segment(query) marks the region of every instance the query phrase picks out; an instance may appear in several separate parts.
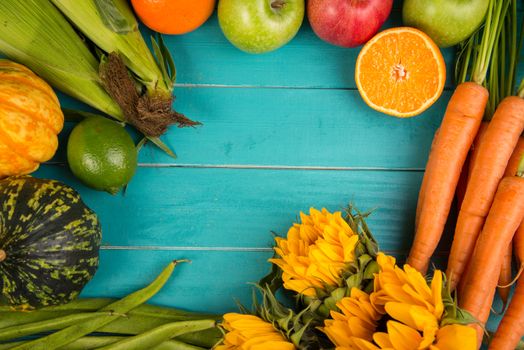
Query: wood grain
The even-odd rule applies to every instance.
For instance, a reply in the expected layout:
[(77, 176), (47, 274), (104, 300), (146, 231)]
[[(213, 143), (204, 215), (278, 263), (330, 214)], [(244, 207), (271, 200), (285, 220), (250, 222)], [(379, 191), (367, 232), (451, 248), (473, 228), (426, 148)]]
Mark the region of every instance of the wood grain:
[[(407, 119), (400, 119), (384, 115), (369, 108), (362, 100), (357, 91), (339, 90), (239, 88), (178, 88), (176, 105), (178, 110), (204, 123), (202, 127), (181, 129), (173, 128), (163, 138), (167, 144), (176, 150), (179, 158), (175, 161), (154, 146), (146, 145), (140, 155), (140, 162), (145, 164), (244, 165), (319, 167), (355, 167), (396, 169), (400, 168), (423, 169), (434, 132), (440, 124), (450, 92), (445, 92), (439, 101), (422, 115)], [(61, 147), (54, 161), (65, 161), (65, 147)], [(61, 145), (66, 144), (69, 127), (60, 137)], [(63, 105), (72, 108), (72, 103)]]
[(225, 250), (232, 248), (270, 248), (272, 243), (271, 231), (284, 235), (297, 218), (300, 211), (308, 211), (311, 206), (319, 208), (325, 207), (333, 211), (340, 210), (352, 202), (362, 211), (375, 210), (368, 222), (384, 250), (402, 252), (409, 248), (417, 196), (422, 174), (416, 171), (287, 170), (263, 169), (171, 168), (157, 168), (141, 167), (126, 190), (125, 195), (121, 194), (115, 196), (90, 190), (78, 182), (67, 169), (46, 164), (35, 175), (39, 177), (51, 177), (61, 180), (77, 189), (86, 203), (99, 214), (103, 229), (103, 243), (108, 246), (183, 247), (220, 247)]
[[(236, 311), (235, 298), (247, 306), (251, 299), (251, 287), (246, 283), (256, 281), (267, 273), (270, 267), (266, 261), (271, 256), (272, 230), (283, 235), (301, 211), (313, 206), (337, 210), (351, 201), (363, 210), (376, 209), (368, 222), (384, 250), (398, 256), (401, 262), (411, 242), (416, 199), (433, 134), (440, 122), (452, 89), (453, 49), (442, 50), (449, 70), (446, 91), (438, 102), (421, 116), (404, 120), (388, 117), (373, 111), (362, 102), (355, 87), (354, 67), (359, 48), (347, 49), (331, 46), (318, 39), (305, 21), (298, 35), (286, 46), (274, 52), (256, 56), (237, 51), (222, 35), (215, 14), (203, 27), (187, 35), (165, 37), (177, 65), (176, 109), (204, 123), (203, 127), (192, 129), (171, 129), (163, 139), (180, 155), (175, 161), (148, 144), (140, 155), (140, 168), (124, 195), (113, 196), (88, 189), (75, 179), (65, 165), (65, 152), (68, 134), (74, 124), (69, 122), (60, 138), (60, 150), (51, 163), (43, 166), (34, 176), (58, 179), (78, 189), (86, 203), (99, 213), (103, 227), (104, 241), (99, 272), (84, 291), (83, 296), (122, 296), (145, 285), (173, 258), (190, 258), (192, 263), (180, 267), (164, 290), (153, 299), (154, 303), (208, 312)], [(444, 265), (449, 239), (447, 235), (436, 255), (437, 266)], [(400, 26), (400, 1), (396, 1), (392, 17), (384, 27)], [(62, 106), (70, 108), (88, 108), (59, 93)], [(146, 39), (152, 32), (143, 29)]]
[[(337, 47), (323, 42), (314, 34), (306, 20), (298, 34), (290, 43), (278, 50), (260, 55), (247, 54), (233, 48), (221, 32), (216, 15), (196, 31), (182, 36), (166, 36), (166, 43), (172, 50), (177, 67), (177, 83), (184, 85), (196, 85), (257, 87), (262, 86), (271, 87), (319, 88), (355, 89), (354, 72), (355, 61), (360, 49), (350, 49)], [(401, 25), (400, 10), (395, 10), (383, 28)], [(446, 49), (442, 51), (448, 64), (453, 63), (454, 49)], [(448, 71), (448, 86), (452, 86), (451, 71)]]

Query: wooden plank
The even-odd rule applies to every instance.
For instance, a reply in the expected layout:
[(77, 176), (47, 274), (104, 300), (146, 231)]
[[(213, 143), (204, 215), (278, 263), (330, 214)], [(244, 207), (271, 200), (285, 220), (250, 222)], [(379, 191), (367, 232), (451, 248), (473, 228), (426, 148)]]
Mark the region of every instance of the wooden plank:
[[(237, 301), (250, 308), (252, 299), (252, 287), (251, 283), (255, 283), (270, 272), (271, 266), (266, 260), (272, 256), (272, 252), (223, 252), (209, 251), (205, 252), (165, 250), (103, 249), (101, 253), (101, 257), (99, 269), (94, 278), (85, 288), (81, 296), (86, 297), (121, 297), (141, 288), (151, 281), (172, 259), (190, 259), (191, 263), (182, 264), (177, 267), (171, 279), (166, 285), (150, 302), (154, 304), (175, 307), (192, 311), (221, 314), (227, 312), (238, 312)], [(399, 262), (404, 260), (404, 256), (397, 256)]]
[[(173, 54), (177, 68), (177, 84), (187, 85), (267, 86), (313, 88), (356, 88), (354, 77), (354, 67), (360, 48), (347, 49), (334, 46), (324, 42), (315, 35), (306, 18), (296, 37), (285, 46), (275, 51), (260, 55), (247, 54), (233, 47), (222, 34), (215, 13), (204, 25), (194, 32), (180, 36), (165, 36), (166, 43)], [(402, 25), (400, 10), (393, 11), (383, 29)], [(443, 53), (446, 61), (451, 67), (454, 57), (454, 49), (445, 49)], [(452, 84), (451, 71), (448, 71), (448, 87)], [(145, 37), (149, 37), (152, 33), (144, 30)]]
[(141, 288), (151, 281), (172, 259), (190, 259), (192, 263), (179, 265), (176, 269), (172, 278), (160, 292), (152, 299), (151, 303), (175, 307), (199, 312), (216, 313), (233, 312), (238, 311), (236, 300), (249, 307), (251, 303), (251, 287), (248, 283), (257, 281), (270, 271), (270, 265), (266, 260), (272, 256), (272, 252), (206, 252), (168, 251), (162, 250), (154, 251), (132, 250), (102, 250), (99, 269), (94, 278), (83, 291), (82, 296), (87, 297), (121, 297)]
[(82, 185), (67, 170), (46, 164), (36, 173), (36, 177), (51, 177), (65, 182), (78, 190), (87, 204), (99, 214), (103, 228), (103, 243), (110, 246), (169, 247), (243, 249), (270, 248), (273, 242), (271, 231), (284, 235), (297, 218), (300, 211), (308, 211), (311, 206), (318, 208), (325, 207), (332, 211), (343, 209), (350, 201), (363, 211), (375, 210), (369, 221), (370, 226), (384, 250), (404, 253), (410, 246), (418, 191), (422, 176), (422, 172), (400, 171), (332, 171), (308, 170), (232, 169), (180, 168), (140, 168), (124, 194), (114, 196), (91, 190)]
[[(369, 108), (356, 91), (340, 90), (233, 88), (181, 88), (177, 90), (178, 99), (175, 105), (178, 110), (204, 123), (202, 127), (182, 129), (172, 128), (164, 137), (165, 142), (177, 151), (178, 159), (174, 160), (155, 147), (147, 145), (140, 154), (140, 163), (155, 164), (241, 165), (348, 167), (424, 168), (433, 135), (441, 121), (450, 93), (446, 91), (439, 101), (422, 115), (414, 118), (400, 119), (384, 115)], [(67, 131), (61, 134), (61, 149), (54, 161), (65, 161), (65, 146), (68, 135)]]

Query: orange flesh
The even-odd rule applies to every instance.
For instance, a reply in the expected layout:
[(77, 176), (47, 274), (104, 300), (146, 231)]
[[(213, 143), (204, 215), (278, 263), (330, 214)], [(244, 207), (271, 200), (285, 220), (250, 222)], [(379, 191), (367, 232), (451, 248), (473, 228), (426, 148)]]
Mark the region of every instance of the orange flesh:
[(420, 113), (436, 101), (442, 92), (445, 80), (445, 64), (439, 49), (423, 32), (410, 28), (394, 28), (380, 33), (367, 44), (362, 50), (357, 61), (356, 76), (357, 85), (364, 100), (371, 107), (385, 113), (400, 117), (412, 116)]

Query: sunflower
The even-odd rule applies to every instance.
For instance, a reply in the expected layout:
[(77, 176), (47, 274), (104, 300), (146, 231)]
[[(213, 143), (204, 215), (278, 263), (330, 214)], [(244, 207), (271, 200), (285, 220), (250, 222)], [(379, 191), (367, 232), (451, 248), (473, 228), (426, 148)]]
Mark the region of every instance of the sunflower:
[(223, 316), (224, 320), (222, 326), (226, 332), (223, 343), (215, 348), (217, 350), (265, 350), (269, 349), (278, 350), (296, 350), (294, 344), (287, 340), (281, 332), (274, 328), (272, 324), (254, 315), (233, 313), (228, 313)]
[(251, 310), (241, 306), (242, 314), (234, 313), (225, 314), (221, 326), (225, 334), (223, 341), (215, 350), (228, 350), (232, 349), (251, 350), (286, 350), (290, 349), (305, 350), (326, 349), (332, 345), (326, 335), (318, 329), (319, 323), (313, 322), (316, 315), (312, 310), (315, 306), (312, 304), (303, 309), (295, 310), (288, 307), (280, 302), (268, 286), (264, 287), (255, 284), (253, 298), (253, 306)]
[(475, 330), (471, 327), (458, 324), (447, 325), (437, 329), (432, 339), (421, 335), (414, 329), (399, 322), (391, 321), (387, 321), (387, 333), (378, 332), (374, 334), (373, 339), (378, 346), (367, 342), (366, 347), (358, 349), (367, 350), (392, 349), (397, 350), (412, 350), (419, 349), (442, 350), (477, 350), (477, 335)]
[(335, 303), (343, 297), (349, 295), (352, 287), (365, 289), (366, 285), (372, 287), (373, 274), (378, 268), (375, 261), (376, 250), (376, 244), (363, 220), (364, 216), (350, 208), (343, 218), (343, 213), (339, 211), (332, 213), (325, 209), (319, 210), (311, 208), (308, 215), (300, 212), (300, 223), (295, 223), (289, 230), (285, 238), (277, 237), (275, 249), (276, 257), (268, 260), (280, 268), (283, 287), (294, 292), (308, 300), (320, 299), (325, 301), (324, 314), (328, 314), (330, 309), (336, 309)]
[(371, 295), (371, 299), (374, 306), (384, 312), (383, 308), (387, 302), (399, 302), (406, 305), (415, 305), (423, 307), (435, 316), (435, 318), (440, 320), (444, 311), (444, 305), (442, 297), (443, 277), (441, 270), (436, 270), (429, 287), (423, 275), (409, 265), (404, 265), (403, 269), (397, 266), (395, 258), (381, 253), (376, 256), (380, 272), (375, 276), (374, 285), (374, 291)]
[[(473, 328), (459, 324), (460, 320), (453, 320), (450, 314), (456, 315), (457, 306), (447, 297), (443, 300), (444, 283), (442, 271), (435, 271), (430, 286), (419, 272), (407, 265), (402, 269), (397, 266), (394, 258), (380, 253), (376, 256), (380, 271), (375, 275), (374, 290), (368, 298), (356, 293), (339, 301), (337, 305), (341, 313), (331, 312), (332, 320), (325, 320), (323, 330), (338, 350), (377, 350), (382, 349), (405, 350), (427, 349), (434, 350), (475, 350), (477, 343), (476, 332)], [(385, 329), (385, 332), (380, 331), (381, 323)], [(351, 304), (351, 308), (345, 307)]]
[(350, 297), (343, 298), (337, 305), (341, 312), (331, 311), (331, 315), (332, 319), (325, 320), (325, 326), (324, 330), (326, 334), (332, 342), (342, 348), (347, 348), (352, 349), (357, 347), (355, 340), (361, 339), (371, 341), (379, 320), (382, 316), (373, 306), (370, 301), (369, 295), (356, 288), (352, 288)]
[(329, 213), (325, 208), (321, 211), (311, 208), (310, 215), (300, 213), (302, 223), (293, 225), (289, 230), (286, 238), (277, 237), (275, 251), (280, 258), (270, 259), (271, 262), (279, 266), (283, 272), (282, 276), (285, 288), (307, 296), (316, 296), (316, 289), (322, 289), (325, 285), (332, 286), (341, 286), (341, 273), (347, 263), (355, 261), (355, 248), (358, 243), (359, 238), (342, 217), (342, 212)]

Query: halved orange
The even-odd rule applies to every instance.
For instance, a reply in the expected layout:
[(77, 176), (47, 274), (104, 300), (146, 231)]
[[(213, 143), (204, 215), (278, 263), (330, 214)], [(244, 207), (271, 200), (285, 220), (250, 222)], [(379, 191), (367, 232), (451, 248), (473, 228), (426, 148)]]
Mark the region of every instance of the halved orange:
[(356, 84), (363, 99), (372, 109), (397, 117), (411, 117), (421, 113), (432, 105), (440, 96), (443, 90), (446, 78), (446, 68), (444, 60), (439, 49), (432, 39), (420, 30), (408, 27), (399, 27), (382, 31), (370, 40), (362, 49), (357, 60), (355, 74)]

